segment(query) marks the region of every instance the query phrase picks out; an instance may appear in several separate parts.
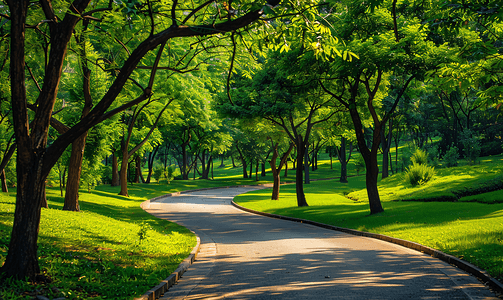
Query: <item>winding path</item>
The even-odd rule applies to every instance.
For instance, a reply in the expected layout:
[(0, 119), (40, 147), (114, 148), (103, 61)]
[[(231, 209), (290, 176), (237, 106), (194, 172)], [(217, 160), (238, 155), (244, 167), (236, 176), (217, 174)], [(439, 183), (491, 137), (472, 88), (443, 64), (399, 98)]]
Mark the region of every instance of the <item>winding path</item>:
[(146, 210), (157, 217), (173, 221), (195, 231), (201, 240), (201, 247), (196, 261), (181, 278), (161, 299), (396, 299), (496, 299), (495, 295), (476, 279), (460, 270), (432, 257), (410, 249), (382, 241), (328, 230), (309, 225), (264, 217), (244, 212), (232, 206), (231, 201), (235, 196), (258, 187), (225, 188), (186, 193), (177, 196), (165, 197), (152, 202)]

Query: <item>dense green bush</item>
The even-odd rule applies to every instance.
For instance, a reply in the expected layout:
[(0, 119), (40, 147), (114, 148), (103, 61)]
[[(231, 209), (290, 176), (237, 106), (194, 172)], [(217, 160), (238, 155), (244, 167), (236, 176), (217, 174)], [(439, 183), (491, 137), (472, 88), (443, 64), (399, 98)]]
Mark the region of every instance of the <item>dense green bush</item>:
[(481, 144), (478, 138), (474, 136), (470, 130), (466, 130), (461, 133), (461, 142), (463, 146), (463, 149), (464, 157), (468, 162), (471, 165), (475, 164), (480, 155), (481, 151)]
[(444, 162), (446, 167), (453, 167), (457, 166), (459, 157), (458, 148), (455, 146), (451, 146), (444, 155), (443, 158), (443, 162)]
[(413, 186), (422, 185), (426, 183), (432, 179), (435, 174), (435, 171), (433, 167), (428, 166), (425, 164), (421, 164), (413, 163), (413, 165), (408, 168), (405, 174), (405, 180)]
[(164, 169), (160, 166), (159, 166), (155, 168), (153, 172), (153, 175), (152, 175), (154, 179), (155, 179), (158, 184), (160, 180), (163, 175), (164, 171)]
[(428, 155), (425, 151), (418, 148), (415, 151), (410, 158), (413, 164), (424, 165), (422, 164), (426, 165), (428, 162)]
[(353, 163), (355, 167), (355, 169), (357, 173), (358, 176), (360, 172), (361, 171), (365, 169), (365, 162), (363, 157), (361, 154), (357, 154), (353, 156)]

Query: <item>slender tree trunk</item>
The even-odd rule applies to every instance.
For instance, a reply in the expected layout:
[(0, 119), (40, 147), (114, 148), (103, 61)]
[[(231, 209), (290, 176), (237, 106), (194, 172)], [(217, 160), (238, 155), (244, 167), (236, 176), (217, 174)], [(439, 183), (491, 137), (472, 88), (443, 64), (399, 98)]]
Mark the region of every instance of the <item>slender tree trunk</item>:
[(120, 172), (119, 177), (120, 185), (121, 189), (119, 193), (119, 195), (121, 195), (129, 197), (128, 192), (127, 186), (128, 168), (128, 160), (129, 160), (127, 148), (123, 142), (122, 145), (121, 149), (122, 153), (122, 159)]
[(372, 145), (371, 151), (367, 146), (367, 142), (359, 114), (356, 108), (349, 108), (358, 142), (358, 146), (365, 161), (366, 171), (366, 187), (369, 200), (370, 214), (379, 213), (383, 211), (377, 186), (378, 176), (379, 172), (377, 160), (377, 153), (380, 142), (380, 134), (381, 126), (377, 125), (373, 132)]
[(308, 206), (304, 192), (303, 187), (303, 175), (304, 171), (302, 162), (304, 158), (307, 151), (307, 145), (304, 145), (301, 135), (298, 135), (296, 140), (297, 144), (297, 157), (296, 162), (297, 160), (296, 173), (296, 194), (298, 207)]
[(5, 172), (5, 168), (12, 157), (12, 156), (16, 149), (16, 145), (17, 144), (13, 143), (6, 152), (0, 163), (0, 172), (2, 184), (2, 192), (8, 192), (7, 184), (6, 179)]
[(254, 160), (250, 159), (250, 167), (249, 178), (251, 179), (253, 175), (253, 161)]
[(255, 174), (256, 176), (255, 181), (259, 181), (259, 161), (257, 158), (255, 170)]
[[(237, 144), (236, 143), (236, 148), (238, 152), (242, 163), (243, 173), (243, 178), (248, 178), (247, 167), (246, 159), (244, 157), (242, 153)], [(233, 161), (233, 166), (234, 164), (234, 159)]]
[(291, 144), (288, 150), (281, 157), (280, 162), (278, 167), (276, 167), (276, 161), (279, 155), (277, 148), (279, 147), (277, 142), (273, 147), (273, 155), (269, 163), (271, 167), (271, 171), (273, 175), (273, 186), (271, 200), (279, 200), (280, 184), (280, 176), (281, 170), (285, 165), (285, 173), (287, 169), (287, 159), (294, 146), (295, 145)]
[(266, 175), (266, 169), (265, 164), (263, 161), (261, 164), (261, 177), (265, 177)]
[(237, 168), (236, 164), (235, 166), (235, 161), (233, 156), (231, 154), (231, 159), (233, 168)]
[(284, 177), (287, 178), (288, 174), (288, 160), (287, 162), (286, 160), (285, 165)]
[(224, 168), (225, 167), (224, 160), (224, 155), (221, 155), (221, 163), (218, 168)]
[(392, 122), (390, 118), (389, 123), (389, 127), (387, 137), (386, 139), (385, 134), (384, 126), (383, 125), (383, 130), (381, 132), (381, 146), (383, 154), (382, 169), (382, 179), (387, 178), (389, 175), (389, 158), (388, 153), (389, 155), (390, 150), (392, 135)]
[(186, 147), (188, 144), (184, 143), (181, 145), (182, 151), (182, 169), (181, 167), (182, 178), (183, 180), (187, 180), (189, 179), (188, 176), (189, 176), (187, 168), (188, 162), (188, 156)]
[(7, 193), (8, 193), (8, 188), (5, 174), (5, 170), (3, 168), (0, 172), (0, 177), (2, 188), (2, 192)]
[(154, 148), (152, 152), (149, 153), (148, 160), (148, 174), (145, 183), (149, 183), (151, 182), (151, 178), (153, 171), (154, 160), (159, 148), (159, 146), (158, 146)]
[(134, 183), (140, 183), (141, 169), (141, 157), (137, 155), (136, 157), (135, 155), (135, 174)]
[(120, 184), (118, 173), (118, 162), (117, 157), (115, 154), (115, 152), (113, 152), (112, 157), (112, 179), (111, 186), (119, 186)]
[[(306, 184), (310, 184), (309, 169), (309, 156), (308, 149), (309, 145), (308, 143), (305, 147), (304, 158), (303, 156), (304, 162), (304, 166), (305, 178), (304, 183)], [(299, 163), (302, 162), (302, 157), (300, 157), (300, 162), (298, 163), (297, 169), (301, 169), (302, 171), (302, 165), (303, 164)]]
[(69, 165), (68, 170), (68, 179), (66, 183), (66, 190), (64, 203), (63, 210), (74, 211), (80, 211), (79, 200), (79, 191), (80, 181), (82, 166), (83, 157), (87, 132), (72, 143), (72, 148), (71, 152)]
[(345, 137), (341, 137), (341, 145), (337, 152), (338, 152), (338, 159), (341, 165), (341, 171), (340, 182), (342, 183), (346, 183), (348, 182), (347, 177), (347, 169), (346, 150), (346, 143), (347, 141)]

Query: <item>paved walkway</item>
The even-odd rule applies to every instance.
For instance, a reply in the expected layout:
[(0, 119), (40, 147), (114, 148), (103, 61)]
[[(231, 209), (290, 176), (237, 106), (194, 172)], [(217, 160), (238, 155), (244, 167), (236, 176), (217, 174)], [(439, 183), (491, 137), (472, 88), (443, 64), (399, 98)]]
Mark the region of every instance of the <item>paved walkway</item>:
[(304, 224), (264, 217), (244, 212), (229, 204), (235, 196), (257, 188), (224, 188), (220, 189), (188, 193), (161, 199), (151, 203), (147, 211), (158, 217), (176, 222), (196, 232), (201, 237), (201, 250), (196, 261), (183, 276), (161, 299), (401, 299), (496, 299), (493, 293), (473, 277), (439, 260), (413, 250), (379, 240), (351, 235)]

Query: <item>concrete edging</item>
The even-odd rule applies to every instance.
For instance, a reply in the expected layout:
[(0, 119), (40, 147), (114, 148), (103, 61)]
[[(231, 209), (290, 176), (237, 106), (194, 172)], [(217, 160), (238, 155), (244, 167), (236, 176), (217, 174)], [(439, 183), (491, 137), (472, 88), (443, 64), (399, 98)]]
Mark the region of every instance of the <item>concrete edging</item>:
[(308, 224), (323, 228), (342, 232), (354, 235), (367, 237), (377, 239), (396, 244), (421, 252), (428, 254), (435, 258), (439, 259), (457, 267), (462, 270), (471, 274), (499, 293), (503, 293), (503, 284), (492, 277), (485, 271), (468, 262), (438, 250), (425, 246), (421, 244), (384, 235), (380, 234), (359, 231), (357, 230), (330, 225), (309, 220), (302, 219), (256, 211), (244, 207), (232, 201), (232, 205), (239, 209), (252, 213), (268, 217)]
[(197, 244), (192, 250), (189, 256), (181, 262), (176, 270), (169, 276), (165, 279), (161, 281), (158, 285), (151, 289), (141, 296), (133, 299), (138, 300), (156, 300), (165, 293), (168, 289), (174, 285), (193, 263), (195, 260), (199, 251), (200, 245), (200, 238), (196, 235), (197, 240)]

